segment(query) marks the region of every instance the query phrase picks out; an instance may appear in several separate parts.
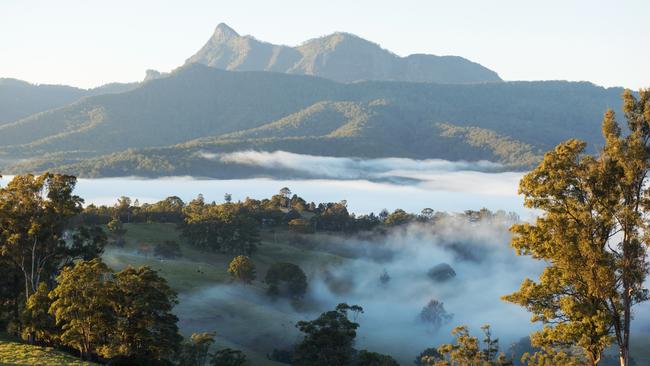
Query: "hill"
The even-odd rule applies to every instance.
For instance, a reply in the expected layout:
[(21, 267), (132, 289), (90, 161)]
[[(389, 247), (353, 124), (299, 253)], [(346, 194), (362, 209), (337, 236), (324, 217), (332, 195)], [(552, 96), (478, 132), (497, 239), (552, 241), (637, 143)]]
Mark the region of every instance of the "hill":
[(0, 366), (95, 366), (98, 364), (82, 361), (75, 357), (53, 349), (48, 347), (32, 346), (11, 341), (6, 341), (0, 340)]
[(198, 63), (221, 69), (236, 71), (267, 71), (318, 76), (341, 82), (351, 82), (367, 80), (455, 83), (497, 82), (501, 81), (497, 73), (469, 60), (456, 56), (439, 56), (420, 54), (400, 57), (374, 43), (349, 33), (338, 32), (330, 35), (310, 40), (297, 47), (271, 44), (258, 40), (251, 36), (241, 36), (227, 25), (222, 23), (217, 26), (212, 36), (201, 49), (187, 60), (185, 64)]
[(76, 100), (85, 95), (85, 91), (74, 87), (54, 85), (35, 85), (17, 79), (0, 78), (0, 125), (20, 119), (36, 113), (68, 104)]
[[(177, 70), (168, 76), (150, 81), (133, 90), (84, 98), (68, 106), (37, 114), (0, 127), (0, 156), (4, 162), (4, 173), (65, 168), (77, 173), (120, 171), (114, 164), (122, 165), (128, 174), (161, 175), (160, 168), (169, 173), (199, 174), (198, 165), (205, 164), (205, 159), (196, 153), (215, 153), (248, 149), (277, 150), (331, 156), (437, 158), (456, 160), (492, 160), (514, 167), (527, 167), (539, 158), (541, 152), (568, 138), (578, 137), (587, 141), (593, 149), (601, 143), (599, 127), (603, 112), (609, 107), (619, 110), (621, 89), (598, 87), (592, 84), (556, 81), (544, 82), (512, 82), (456, 85), (446, 84), (391, 82), (365, 82), (346, 84), (315, 77), (264, 72), (228, 72), (193, 63)], [(147, 165), (158, 167), (152, 170)]]
[(67, 105), (83, 97), (97, 95), (123, 92), (134, 89), (140, 83), (113, 83), (91, 89), (83, 89), (62, 85), (37, 85), (16, 79), (0, 78), (0, 126), (30, 116), (30, 115)]

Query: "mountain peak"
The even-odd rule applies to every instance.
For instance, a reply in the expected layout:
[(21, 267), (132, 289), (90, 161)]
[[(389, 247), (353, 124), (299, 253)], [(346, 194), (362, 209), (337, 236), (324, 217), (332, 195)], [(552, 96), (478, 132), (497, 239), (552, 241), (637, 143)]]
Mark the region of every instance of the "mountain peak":
[(401, 57), (383, 48), (378, 44), (351, 33), (337, 32), (309, 40), (295, 47), (282, 46), (259, 41), (251, 36), (241, 36), (225, 23), (219, 23), (210, 39), (197, 53), (187, 59), (186, 63), (199, 63), (212, 67), (228, 70), (250, 71), (254, 70), (313, 75), (341, 82), (352, 82), (364, 80), (375, 80), (421, 82), (456, 83), (496, 82), (502, 81), (496, 73), (480, 65), (459, 57), (443, 57), (431, 55), (420, 55), (416, 57)]
[(215, 29), (214, 33), (213, 38), (225, 39), (236, 38), (234, 37), (239, 37), (239, 35), (236, 31), (226, 24), (224, 23), (219, 23)]

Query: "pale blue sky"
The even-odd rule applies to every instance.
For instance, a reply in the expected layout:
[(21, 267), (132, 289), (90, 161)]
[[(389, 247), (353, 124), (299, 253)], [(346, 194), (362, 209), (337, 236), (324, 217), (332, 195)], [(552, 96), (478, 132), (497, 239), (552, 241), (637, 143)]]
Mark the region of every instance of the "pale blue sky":
[(0, 77), (12, 77), (38, 83), (54, 83), (91, 87), (113, 81), (133, 81), (142, 79), (147, 68), (168, 71), (180, 65), (205, 43), (218, 23), (225, 22), (242, 34), (250, 34), (261, 40), (295, 46), (307, 39), (338, 31), (347, 31), (371, 40), (402, 56), (412, 53), (428, 53), (440, 55), (459, 55), (480, 63), (496, 71), (506, 80), (529, 80), (552, 79), (587, 80), (603, 86), (650, 87), (650, 0), (574, 0), (525, 1), (521, 0), (401, 0), (397, 1), (367, 0), (256, 0), (186, 0), (182, 1), (160, 0), (0, 0)]

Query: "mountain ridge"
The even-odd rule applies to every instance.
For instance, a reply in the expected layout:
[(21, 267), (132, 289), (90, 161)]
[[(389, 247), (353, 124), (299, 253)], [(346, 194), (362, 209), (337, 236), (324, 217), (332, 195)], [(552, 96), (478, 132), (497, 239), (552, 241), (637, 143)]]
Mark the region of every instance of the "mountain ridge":
[(497, 73), (479, 64), (458, 56), (439, 56), (423, 54), (415, 54), (401, 57), (375, 43), (371, 42), (351, 33), (339, 32), (308, 40), (295, 47), (273, 44), (259, 40), (249, 35), (242, 36), (225, 23), (219, 23), (211, 37), (199, 51), (187, 59), (185, 64), (200, 63), (208, 66), (231, 71), (269, 71), (295, 74), (321, 76), (339, 82), (352, 82), (370, 80), (421, 82), (458, 83), (502, 82)]

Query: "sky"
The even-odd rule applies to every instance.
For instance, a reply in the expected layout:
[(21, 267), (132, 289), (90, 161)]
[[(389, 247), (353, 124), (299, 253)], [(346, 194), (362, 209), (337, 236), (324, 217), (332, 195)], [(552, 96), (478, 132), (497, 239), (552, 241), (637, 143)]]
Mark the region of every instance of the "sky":
[(426, 0), (322, 0), (318, 1), (296, 0), (185, 0), (181, 1), (161, 0), (0, 0), (0, 77), (12, 77), (36, 83), (64, 84), (87, 88), (109, 83), (143, 80), (146, 69), (169, 71), (181, 65), (207, 41), (217, 24), (224, 22), (242, 34), (250, 34), (261, 40), (294, 46), (308, 39), (339, 31), (350, 32), (375, 42), (401, 56), (416, 53), (462, 56), (496, 71), (504, 80), (565, 80), (590, 81), (601, 86), (650, 87), (650, 64), (649, 29), (650, 0), (558, 0), (536, 1), (506, 0), (456, 0), (452, 1)]

